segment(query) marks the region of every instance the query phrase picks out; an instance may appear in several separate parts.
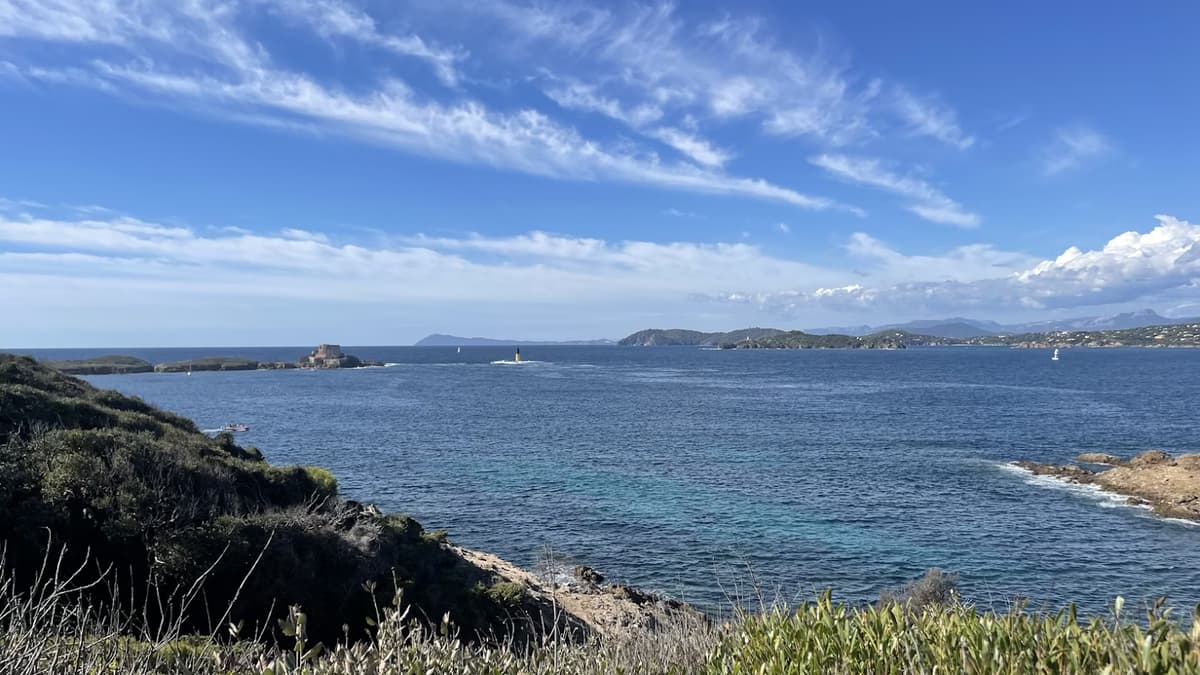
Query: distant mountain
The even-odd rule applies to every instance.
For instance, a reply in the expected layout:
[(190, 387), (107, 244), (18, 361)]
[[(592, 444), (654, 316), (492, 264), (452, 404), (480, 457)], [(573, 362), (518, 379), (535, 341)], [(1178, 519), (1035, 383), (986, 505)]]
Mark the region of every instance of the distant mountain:
[(755, 327), (726, 332), (707, 332), (679, 329), (648, 329), (637, 332), (619, 341), (620, 346), (718, 346), (722, 344), (734, 343), (749, 339), (755, 340), (773, 337), (786, 332), (778, 329)]
[(1107, 316), (1045, 321), (1022, 324), (1007, 327), (1009, 331), (1016, 332), (1086, 331), (1134, 329), (1151, 326), (1178, 325), (1199, 322), (1198, 318), (1183, 318), (1175, 319), (1163, 317), (1150, 308), (1138, 311)]
[(617, 342), (607, 339), (563, 341), (509, 340), (478, 337), (464, 337), (442, 334), (432, 334), (415, 343), (414, 346), (522, 346), (526, 345), (533, 346), (569, 345), (582, 346), (613, 346)]
[(1151, 309), (1106, 316), (1097, 316), (1013, 324), (1001, 324), (996, 322), (958, 317), (943, 319), (910, 321), (906, 323), (875, 326), (855, 326), (807, 329), (812, 334), (843, 334), (860, 336), (886, 331), (901, 331), (937, 337), (954, 338), (971, 338), (1006, 334), (1075, 331), (1119, 330), (1164, 325), (1180, 325), (1200, 321), (1196, 318), (1171, 319), (1160, 315)]
[(975, 320), (961, 317), (953, 317), (948, 319), (918, 320), (905, 323), (887, 324), (876, 326), (865, 325), (806, 329), (808, 333), (817, 335), (840, 334), (862, 336), (883, 332), (891, 332), (896, 331), (940, 337), (975, 337), (998, 334), (1005, 328), (996, 322)]

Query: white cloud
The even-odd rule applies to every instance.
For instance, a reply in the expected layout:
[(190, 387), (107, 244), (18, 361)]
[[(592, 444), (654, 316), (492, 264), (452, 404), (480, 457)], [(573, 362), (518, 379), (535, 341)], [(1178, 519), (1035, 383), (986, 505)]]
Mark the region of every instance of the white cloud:
[(982, 220), (977, 214), (967, 211), (959, 204), (923, 180), (899, 175), (890, 170), (879, 159), (849, 157), (844, 155), (824, 154), (809, 158), (811, 163), (842, 179), (882, 189), (915, 200), (907, 208), (922, 218), (933, 222), (967, 228), (977, 227)]
[[(1046, 309), (1106, 305), (1163, 297), (1200, 285), (1200, 226), (1160, 214), (1157, 226), (1145, 233), (1130, 231), (1113, 238), (1103, 248), (1085, 252), (1073, 246), (1054, 259), (1035, 262), (1022, 261), (1024, 257), (984, 247), (963, 247), (945, 256), (903, 256), (865, 235), (856, 235), (850, 246), (854, 254), (881, 262), (888, 272), (871, 276), (900, 278), (900, 282), (884, 285), (859, 283), (771, 293), (738, 292), (723, 295), (726, 300), (752, 303), (774, 311), (796, 312), (817, 307), (854, 311), (883, 308), (913, 312), (938, 312), (977, 309), (992, 311), (1018, 308)], [(987, 271), (1009, 271), (1005, 274), (987, 275)]]
[(679, 151), (701, 165), (712, 167), (722, 167), (731, 157), (730, 153), (713, 146), (707, 141), (683, 130), (667, 127), (661, 127), (647, 131), (648, 136), (655, 138)]
[(893, 92), (893, 104), (898, 115), (906, 124), (910, 134), (918, 136), (927, 136), (963, 150), (970, 148), (975, 142), (974, 137), (965, 133), (959, 125), (956, 112), (934, 97), (921, 97), (902, 86), (895, 86)]
[(656, 121), (662, 117), (662, 111), (658, 106), (651, 104), (639, 105), (627, 111), (617, 99), (602, 95), (595, 86), (576, 81), (557, 83), (544, 89), (545, 94), (563, 108), (598, 113), (623, 122), (633, 127), (639, 127)]
[[(57, 218), (0, 210), (0, 243), (19, 244), (22, 251), (0, 252), (0, 278), (39, 289), (38, 294), (80, 293), (75, 301), (85, 305), (93, 294), (140, 287), (139, 293), (175, 293), (213, 298), (301, 299), (361, 303), (453, 300), (477, 303), (542, 302), (573, 306), (624, 298), (641, 302), (678, 302), (696, 294), (714, 293), (730, 286), (778, 287), (783, 279), (828, 278), (828, 270), (771, 256), (746, 243), (716, 243), (625, 241), (615, 242), (536, 231), (514, 236), (411, 237), (376, 246), (338, 242), (325, 234), (297, 228), (281, 228), (278, 235), (253, 233), (235, 228), (208, 228), (202, 231), (126, 218)], [(92, 291), (78, 291), (77, 280), (95, 282)], [(156, 279), (152, 289), (143, 284), (147, 276)], [(37, 297), (23, 297), (22, 301), (37, 305)]]
[[(611, 181), (651, 185), (666, 189), (739, 196), (781, 202), (808, 209), (838, 208), (835, 202), (760, 179), (728, 175), (719, 168), (728, 155), (695, 136), (674, 129), (657, 133), (691, 161), (666, 162), (646, 148), (598, 142), (536, 110), (495, 111), (472, 99), (446, 103), (420, 96), (403, 81), (388, 78), (356, 91), (330, 86), (307, 74), (276, 65), (263, 46), (245, 34), (237, 20), (245, 5), (204, 0), (176, 5), (63, 2), (61, 13), (38, 5), (27, 8), (20, 0), (0, 0), (0, 17), (14, 16), (29, 8), (31, 14), (5, 26), (8, 34), (29, 38), (119, 45), (128, 57), (122, 59), (103, 49), (75, 66), (22, 66), (21, 75), (30, 79), (95, 88), (119, 95), (135, 96), (244, 123), (338, 135), (449, 160), (491, 166), (559, 179)], [(330, 35), (398, 48), (397, 38), (380, 33), (372, 19), (339, 3), (312, 0), (299, 5), (269, 4), (277, 10), (311, 19), (313, 27)], [(53, 30), (45, 24), (62, 19), (67, 25)], [(59, 14), (72, 14), (74, 24)], [(443, 54), (434, 60), (455, 60)]]
[(1099, 161), (1113, 152), (1113, 145), (1102, 133), (1088, 127), (1078, 125), (1056, 129), (1053, 139), (1038, 152), (1037, 159), (1044, 175), (1051, 176), (1078, 169)]

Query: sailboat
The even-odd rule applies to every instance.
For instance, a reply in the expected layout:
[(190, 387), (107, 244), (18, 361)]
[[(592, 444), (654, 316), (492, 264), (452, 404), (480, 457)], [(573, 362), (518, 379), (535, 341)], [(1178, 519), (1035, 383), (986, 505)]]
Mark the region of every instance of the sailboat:
[(1055, 348), (1052, 357), (1051, 361), (1058, 361), (1060, 360), (1059, 355), (1059, 349)]
[(461, 353), (462, 349), (461, 350), (461, 346), (459, 346), (456, 353)]

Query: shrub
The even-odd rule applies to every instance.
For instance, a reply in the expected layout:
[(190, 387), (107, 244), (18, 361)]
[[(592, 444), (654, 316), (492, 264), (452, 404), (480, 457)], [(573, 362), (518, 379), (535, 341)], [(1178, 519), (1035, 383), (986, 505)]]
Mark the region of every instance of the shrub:
[(519, 608), (526, 595), (525, 587), (519, 583), (504, 581), (499, 581), (488, 585), (479, 584), (476, 588), (494, 602), (504, 607), (513, 608)]
[(945, 573), (939, 568), (934, 567), (927, 570), (924, 576), (919, 579), (911, 581), (896, 589), (880, 593), (880, 604), (894, 604), (903, 605), (915, 611), (919, 611), (931, 606), (942, 606), (954, 604), (959, 601), (958, 584), (959, 578), (957, 574)]
[(306, 466), (302, 467), (314, 488), (315, 496), (319, 498), (332, 498), (338, 496), (338, 482), (331, 472), (323, 468), (312, 466)]

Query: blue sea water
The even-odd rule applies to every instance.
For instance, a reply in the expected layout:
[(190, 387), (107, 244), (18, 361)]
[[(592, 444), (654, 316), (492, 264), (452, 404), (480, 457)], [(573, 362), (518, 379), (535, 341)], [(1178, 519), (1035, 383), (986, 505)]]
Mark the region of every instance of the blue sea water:
[[(786, 600), (804, 599), (828, 586), (838, 599), (863, 602), (935, 565), (961, 574), (963, 592), (973, 601), (1002, 608), (1018, 596), (1046, 610), (1076, 600), (1085, 611), (1102, 612), (1118, 594), (1135, 604), (1163, 595), (1182, 610), (1200, 603), (1200, 527), (1160, 518), (1099, 492), (1032, 477), (1006, 465), (1014, 459), (1064, 463), (1080, 452), (1131, 454), (1153, 447), (1175, 453), (1200, 451), (1200, 350), (1075, 349), (1051, 363), (1049, 351), (994, 348), (935, 348), (900, 351), (720, 351), (685, 348), (525, 347), (521, 366), (492, 364), (512, 355), (504, 348), (347, 347), (349, 353), (395, 364), (386, 368), (333, 371), (282, 371), (104, 376), (88, 378), (190, 417), (207, 429), (235, 420), (252, 425), (238, 440), (261, 448), (271, 462), (323, 465), (338, 475), (345, 496), (416, 516), (427, 528), (446, 528), (455, 541), (531, 566), (547, 545), (617, 579), (719, 610), (755, 586)], [(164, 361), (219, 354), (294, 361), (309, 350), (297, 348), (166, 350), (102, 350)], [(42, 350), (39, 357), (66, 358), (97, 354), (98, 350)]]

